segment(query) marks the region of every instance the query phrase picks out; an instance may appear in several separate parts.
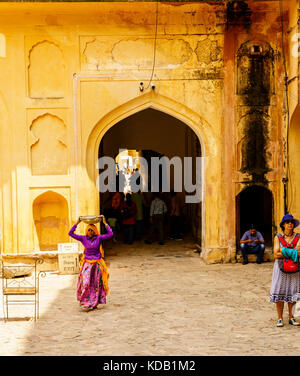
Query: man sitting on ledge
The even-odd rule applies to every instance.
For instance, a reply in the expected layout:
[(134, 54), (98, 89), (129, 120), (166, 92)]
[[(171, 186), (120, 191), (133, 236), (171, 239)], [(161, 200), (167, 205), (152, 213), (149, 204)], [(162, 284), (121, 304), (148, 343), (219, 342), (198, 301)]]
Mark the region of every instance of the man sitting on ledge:
[(257, 227), (252, 224), (249, 230), (244, 233), (240, 241), (241, 246), (241, 250), (243, 257), (243, 265), (249, 264), (248, 263), (248, 259), (247, 254), (253, 254), (251, 253), (257, 254), (257, 264), (261, 264), (263, 258), (265, 247), (264, 242), (264, 238), (263, 238), (261, 233), (257, 231), (256, 232), (256, 228)]

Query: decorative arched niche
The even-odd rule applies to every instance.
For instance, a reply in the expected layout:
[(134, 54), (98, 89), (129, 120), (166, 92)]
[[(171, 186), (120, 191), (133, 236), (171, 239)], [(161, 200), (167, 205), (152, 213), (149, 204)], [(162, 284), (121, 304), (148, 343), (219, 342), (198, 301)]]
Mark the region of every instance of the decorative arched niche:
[(62, 51), (55, 43), (45, 40), (34, 45), (29, 52), (28, 79), (28, 93), (31, 98), (61, 98), (64, 96), (65, 86), (65, 65)]
[(260, 109), (256, 109), (245, 114), (240, 120), (237, 130), (237, 153), (238, 163), (237, 167), (240, 172), (250, 174), (254, 180), (263, 181), (267, 173), (273, 169), (271, 156), (269, 151), (270, 137), (269, 135), (270, 119), (267, 113)]
[(69, 223), (68, 204), (66, 199), (58, 193), (49, 190), (37, 197), (33, 203), (33, 215), (36, 237), (38, 243), (36, 248), (43, 251), (57, 250), (57, 244), (67, 242), (69, 241), (68, 233), (69, 229)]
[(68, 170), (68, 157), (66, 141), (67, 134), (66, 133), (66, 126), (61, 118), (51, 114), (47, 113), (35, 119), (30, 126), (31, 138), (32, 141), (30, 146), (31, 160), (31, 170), (33, 175), (54, 175), (67, 174)]
[(236, 84), (237, 90), (237, 94), (243, 96), (244, 105), (254, 106), (252, 105), (266, 106), (270, 104), (270, 98), (274, 93), (274, 51), (268, 42), (263, 41), (246, 41), (239, 49), (237, 55), (237, 79)]

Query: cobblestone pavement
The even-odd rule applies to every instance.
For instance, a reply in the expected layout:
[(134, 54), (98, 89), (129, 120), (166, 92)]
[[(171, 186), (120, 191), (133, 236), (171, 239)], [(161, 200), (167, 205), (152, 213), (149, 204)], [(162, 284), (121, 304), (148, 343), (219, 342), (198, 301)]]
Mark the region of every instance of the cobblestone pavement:
[[(287, 321), (287, 306), (285, 310), (285, 327), (276, 328), (276, 315), (275, 306), (269, 302), (269, 292), (273, 267), (272, 263), (242, 265), (242, 264), (205, 265), (200, 259), (192, 243), (170, 241), (164, 246), (155, 245), (147, 246), (142, 243), (137, 243), (132, 246), (115, 244), (112, 249), (106, 249), (106, 259), (109, 263), (110, 279), (110, 291), (107, 304), (96, 310), (82, 313), (75, 298), (77, 276), (71, 276), (49, 273), (41, 281), (40, 318), (37, 322), (20, 319), (22, 316), (30, 314), (32, 307), (11, 307), (12, 319), (6, 323), (0, 320), (0, 355), (300, 355), (300, 327), (291, 327)], [(1, 306), (0, 314), (2, 319), (3, 315)]]

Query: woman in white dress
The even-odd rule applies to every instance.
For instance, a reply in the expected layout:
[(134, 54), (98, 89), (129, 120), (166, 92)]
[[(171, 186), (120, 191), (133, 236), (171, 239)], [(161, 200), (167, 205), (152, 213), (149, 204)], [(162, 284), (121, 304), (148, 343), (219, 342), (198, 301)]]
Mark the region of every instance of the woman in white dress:
[[(294, 230), (299, 224), (299, 220), (295, 219), (291, 214), (287, 214), (282, 219), (280, 226), (282, 230), (282, 234), (277, 234), (274, 239), (274, 256), (275, 260), (274, 264), (271, 288), (270, 293), (270, 302), (276, 303), (276, 307), (278, 316), (277, 327), (283, 327), (283, 316), (284, 302), (288, 303), (289, 319), (289, 324), (296, 326), (300, 325), (293, 317), (293, 307), (300, 296), (300, 272), (290, 273), (285, 273), (280, 270), (279, 261), (284, 257), (281, 251), (285, 243), (290, 244), (294, 243), (298, 253), (298, 258), (300, 255), (300, 234), (295, 233)], [(283, 244), (279, 237), (284, 238)], [(298, 235), (299, 239), (297, 240)]]

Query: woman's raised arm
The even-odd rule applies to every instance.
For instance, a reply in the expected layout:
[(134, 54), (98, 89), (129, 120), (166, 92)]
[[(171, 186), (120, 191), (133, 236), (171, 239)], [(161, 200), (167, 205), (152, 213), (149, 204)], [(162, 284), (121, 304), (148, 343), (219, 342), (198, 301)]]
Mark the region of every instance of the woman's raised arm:
[(111, 238), (112, 236), (113, 238), (113, 232), (111, 228), (107, 223), (105, 218), (103, 215), (102, 220), (106, 228), (107, 232), (106, 234), (100, 235), (101, 240), (106, 240)]
[(78, 217), (78, 221), (73, 225), (68, 234), (71, 237), (79, 241), (83, 241), (81, 240), (85, 237), (84, 236), (75, 234), (75, 229), (76, 231), (77, 226), (81, 221)]

